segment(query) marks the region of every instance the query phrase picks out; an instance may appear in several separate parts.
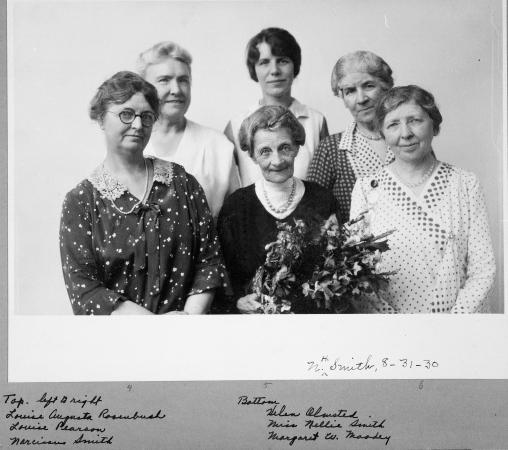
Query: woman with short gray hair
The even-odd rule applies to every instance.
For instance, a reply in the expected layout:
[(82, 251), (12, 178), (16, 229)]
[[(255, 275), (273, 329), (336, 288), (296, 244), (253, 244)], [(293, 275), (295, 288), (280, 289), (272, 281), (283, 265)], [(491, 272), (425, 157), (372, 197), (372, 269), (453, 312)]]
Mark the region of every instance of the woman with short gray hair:
[[(218, 229), (225, 262), (229, 273), (234, 294), (234, 307), (241, 313), (259, 313), (260, 300), (256, 294), (249, 294), (249, 289), (253, 276), (266, 257), (266, 245), (275, 240), (278, 232), (277, 222), (286, 222), (292, 224), (294, 220), (301, 219), (308, 225), (320, 226), (329, 216), (337, 211), (336, 202), (331, 193), (315, 183), (304, 181), (294, 176), (295, 159), (306, 138), (305, 128), (290, 110), (280, 105), (269, 105), (260, 108), (242, 122), (239, 135), (240, 147), (260, 169), (262, 177), (253, 184), (239, 189), (226, 199), (218, 220)], [(302, 305), (302, 309), (293, 312), (308, 313), (310, 306)]]
[(353, 121), (344, 132), (331, 135), (322, 140), (309, 167), (308, 179), (332, 190), (339, 203), (339, 209), (342, 220), (348, 221), (351, 198), (351, 192), (357, 178), (363, 177), (375, 172), (393, 160), (393, 155), (376, 129), (374, 109), (378, 100), (382, 94), (392, 87), (394, 83), (390, 66), (380, 56), (368, 51), (356, 51), (340, 57), (332, 70), (331, 87), (333, 93), (342, 100), (353, 117)]
[(211, 212), (216, 218), (226, 196), (238, 188), (240, 184), (233, 156), (233, 146), (223, 134), (216, 130), (196, 123), (187, 119), (185, 115), (190, 105), (191, 97), (191, 68), (192, 58), (189, 52), (172, 41), (165, 41), (156, 44), (139, 55), (137, 66), (139, 74), (156, 87), (161, 104), (159, 118), (145, 152), (182, 165), (187, 172), (194, 175), (204, 189)]

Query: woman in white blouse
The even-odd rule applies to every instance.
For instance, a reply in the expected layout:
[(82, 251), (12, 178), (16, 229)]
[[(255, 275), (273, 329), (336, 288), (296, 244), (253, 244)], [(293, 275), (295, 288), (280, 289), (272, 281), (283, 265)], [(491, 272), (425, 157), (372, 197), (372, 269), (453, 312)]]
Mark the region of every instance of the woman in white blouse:
[(351, 218), (368, 209), (368, 225), (374, 234), (392, 229), (396, 230), (389, 238), (390, 250), (383, 255), (381, 271), (397, 271), (390, 278), (388, 289), (376, 297), (365, 298), (357, 305), (366, 312), (395, 313), (464, 313), (489, 312), (488, 297), (493, 286), (496, 271), (483, 194), (477, 177), (472, 173), (436, 159), (432, 146), (433, 137), (438, 134), (442, 117), (431, 94), (416, 86), (395, 87), (383, 96), (376, 108), (376, 119), (381, 133), (395, 155), (394, 162), (380, 170), (377, 174), (359, 179), (352, 191)]
[(144, 153), (155, 155), (160, 158), (181, 164), (189, 174), (193, 174), (204, 189), (213, 217), (217, 217), (225, 197), (239, 187), (238, 175), (233, 155), (233, 146), (222, 133), (189, 120), (185, 116), (191, 102), (191, 68), (192, 58), (188, 51), (171, 41), (158, 43), (139, 55), (138, 62), (138, 73), (156, 87), (161, 105), (158, 120), (154, 127), (151, 140)]
[(328, 135), (327, 123), (323, 115), (319, 112), (301, 103), (291, 95), (293, 82), (300, 72), (301, 60), (301, 49), (294, 36), (284, 29), (272, 27), (263, 29), (247, 43), (246, 62), (251, 79), (259, 84), (261, 90), (262, 98), (252, 106), (231, 119), (225, 128), (225, 133), (229, 140), (235, 144), (235, 153), (242, 185), (247, 186), (261, 178), (261, 171), (246, 152), (242, 151), (239, 139), (240, 128), (243, 121), (257, 110), (260, 106), (267, 105), (283, 106), (289, 109), (302, 125), (305, 131), (306, 137), (305, 143), (300, 149), (294, 165), (295, 176), (306, 180), (308, 167), (315, 151), (322, 139)]

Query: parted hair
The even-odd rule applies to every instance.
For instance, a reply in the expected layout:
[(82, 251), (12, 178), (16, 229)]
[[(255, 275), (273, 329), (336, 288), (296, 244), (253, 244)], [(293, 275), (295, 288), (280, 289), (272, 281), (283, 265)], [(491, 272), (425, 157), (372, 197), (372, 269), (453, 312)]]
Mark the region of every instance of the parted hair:
[(380, 99), (375, 110), (375, 119), (377, 128), (382, 134), (382, 128), (386, 115), (397, 108), (401, 105), (407, 103), (414, 103), (420, 106), (429, 116), (433, 123), (433, 128), (435, 136), (439, 133), (442, 120), (442, 116), (436, 104), (434, 97), (431, 93), (416, 85), (408, 85), (395, 87), (386, 92)]
[(288, 129), (295, 145), (302, 146), (305, 142), (305, 132), (304, 128), (290, 110), (283, 106), (267, 105), (259, 108), (242, 122), (239, 133), (239, 141), (241, 149), (249, 154), (250, 157), (253, 157), (254, 151), (253, 143), (255, 134), (259, 130), (268, 130), (272, 131), (280, 129)]
[(192, 56), (187, 50), (176, 43), (172, 41), (164, 41), (156, 44), (141, 53), (138, 57), (136, 65), (138, 73), (145, 78), (147, 69), (150, 65), (157, 64), (164, 61), (169, 58), (174, 59), (186, 64), (189, 69), (189, 73), (191, 73)]
[(274, 56), (290, 58), (293, 63), (294, 78), (300, 73), (301, 59), (301, 49), (293, 35), (284, 29), (274, 27), (270, 27), (262, 30), (248, 41), (246, 52), (246, 62), (251, 79), (257, 82), (258, 80), (255, 70), (255, 64), (259, 61), (260, 54), (257, 47), (260, 43), (265, 42), (270, 46), (271, 52)]
[(154, 86), (135, 73), (128, 71), (121, 71), (116, 73), (100, 85), (90, 103), (89, 111), (89, 115), (92, 120), (101, 121), (107, 109), (109, 104), (121, 104), (127, 101), (136, 93), (142, 93), (157, 117), (159, 109), (159, 101), (156, 89)]
[(339, 58), (333, 68), (331, 76), (331, 88), (335, 96), (342, 96), (339, 86), (340, 81), (349, 73), (357, 71), (365, 72), (379, 79), (386, 90), (391, 88), (395, 84), (392, 75), (392, 70), (388, 64), (379, 56), (369, 51), (360, 50), (345, 55)]

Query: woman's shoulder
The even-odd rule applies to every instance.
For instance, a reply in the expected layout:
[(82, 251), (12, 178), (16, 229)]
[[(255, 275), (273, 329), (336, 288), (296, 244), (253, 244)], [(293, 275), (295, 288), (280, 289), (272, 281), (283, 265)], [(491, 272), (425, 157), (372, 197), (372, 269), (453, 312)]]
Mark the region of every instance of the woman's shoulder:
[(222, 132), (213, 128), (188, 120), (188, 130), (193, 139), (199, 143), (204, 145), (207, 150), (219, 150), (222, 152), (229, 150), (233, 153), (233, 145)]
[(333, 198), (333, 193), (328, 189), (323, 187), (317, 183), (312, 181), (304, 180), (303, 181), (305, 188), (305, 194), (311, 196), (316, 197), (320, 197), (325, 199), (328, 198)]
[(252, 184), (245, 187), (236, 190), (232, 193), (225, 199), (223, 207), (231, 207), (240, 204), (242, 204), (252, 199), (256, 196), (255, 191), (255, 186), (256, 185)]
[(340, 150), (340, 142), (342, 138), (343, 132), (339, 132), (339, 133), (332, 134), (327, 136), (320, 141), (320, 147), (323, 147), (332, 149), (336, 150)]
[(85, 204), (90, 204), (93, 202), (94, 188), (91, 182), (87, 179), (83, 179), (73, 188), (66, 193), (64, 199), (64, 204), (70, 204), (68, 203), (87, 205)]

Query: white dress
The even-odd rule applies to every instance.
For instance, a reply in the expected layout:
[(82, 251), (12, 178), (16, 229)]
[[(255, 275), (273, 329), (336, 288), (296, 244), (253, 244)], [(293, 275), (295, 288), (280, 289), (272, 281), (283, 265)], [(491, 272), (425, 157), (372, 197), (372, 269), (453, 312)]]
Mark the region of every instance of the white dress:
[(145, 154), (150, 155), (182, 165), (186, 171), (195, 177), (203, 188), (213, 217), (217, 217), (226, 196), (241, 187), (233, 154), (233, 145), (223, 134), (216, 130), (187, 120), (183, 135), (176, 151), (171, 154), (167, 154), (162, 150), (154, 148), (149, 142), (145, 150)]
[(393, 313), (462, 313), (489, 312), (488, 297), (493, 287), (496, 269), (483, 194), (477, 177), (472, 173), (445, 163), (440, 163), (434, 173), (424, 185), (421, 193), (417, 196), (401, 182), (388, 166), (382, 169), (375, 175), (358, 179), (353, 190), (351, 206), (351, 218), (368, 209), (366, 224), (375, 235), (393, 229), (397, 230), (388, 238), (390, 250), (383, 254), (381, 271), (397, 271), (390, 279), (388, 290), (361, 300), (358, 306), (366, 312)]
[[(294, 99), (288, 109), (293, 113), (298, 120), (304, 127), (306, 136), (305, 143), (300, 149), (294, 163), (294, 176), (304, 180), (306, 179), (308, 167), (319, 144), (321, 132), (325, 123), (325, 118), (321, 113), (301, 103)], [(261, 177), (261, 172), (257, 164), (255, 164), (247, 152), (241, 150), (238, 137), (240, 128), (243, 121), (245, 119), (257, 110), (261, 105), (258, 103), (248, 110), (237, 116), (230, 121), (233, 136), (241, 183), (243, 187), (247, 186), (253, 183)]]

